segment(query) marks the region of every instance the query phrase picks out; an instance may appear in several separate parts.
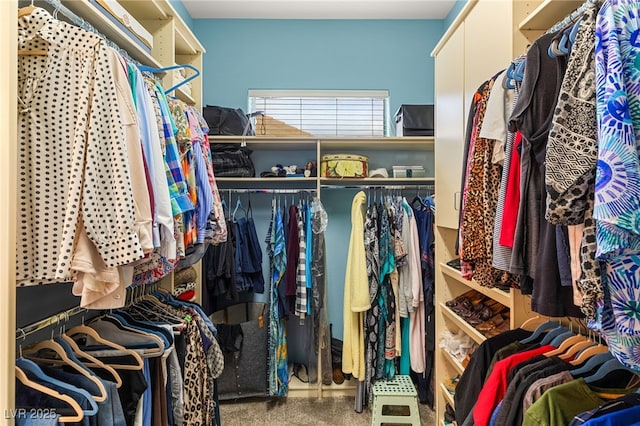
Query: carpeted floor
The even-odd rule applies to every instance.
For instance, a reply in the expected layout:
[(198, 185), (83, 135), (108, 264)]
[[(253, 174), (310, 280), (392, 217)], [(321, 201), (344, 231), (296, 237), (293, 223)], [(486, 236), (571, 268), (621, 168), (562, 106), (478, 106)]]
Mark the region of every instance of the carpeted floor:
[[(347, 426), (371, 426), (371, 411), (367, 408), (361, 413), (355, 413), (354, 408), (354, 397), (326, 397), (322, 399), (295, 397), (280, 401), (267, 401), (263, 398), (243, 399), (232, 401), (221, 401), (220, 406), (221, 426), (251, 426), (255, 425), (274, 426), (304, 426), (308, 425)], [(430, 426), (435, 425), (434, 414), (430, 407), (422, 404), (418, 404), (422, 426)]]

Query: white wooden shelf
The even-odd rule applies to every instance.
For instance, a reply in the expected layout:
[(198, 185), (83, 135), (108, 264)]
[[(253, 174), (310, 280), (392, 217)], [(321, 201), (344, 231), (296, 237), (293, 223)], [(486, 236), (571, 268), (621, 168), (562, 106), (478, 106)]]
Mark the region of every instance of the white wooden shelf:
[(454, 367), (458, 374), (462, 374), (463, 373), (465, 368), (460, 361), (447, 351), (445, 349), (441, 348), (441, 352), (444, 358), (445, 359)]
[[(122, 7), (148, 31), (153, 35), (153, 47), (150, 54), (155, 62), (151, 65), (157, 68), (168, 67), (178, 64), (188, 64), (202, 71), (202, 56), (205, 52), (204, 47), (195, 36), (172, 5), (169, 0), (118, 0)], [(202, 88), (201, 76), (190, 82), (192, 90), (188, 91), (181, 87), (169, 94), (188, 104), (201, 108)], [(172, 87), (182, 79), (178, 77), (178, 70), (171, 70), (162, 76), (164, 89)], [(193, 73), (188, 69), (185, 78)], [(78, 3), (85, 2), (90, 0), (83, 0)], [(70, 3), (77, 3), (76, 1), (70, 1)]]
[(147, 0), (143, 1), (137, 0), (119, 0), (119, 2), (127, 11), (140, 20), (164, 20), (169, 19), (169, 15), (164, 11), (160, 1), (156, 0)]
[(319, 138), (321, 142), (321, 147), (326, 153), (326, 150), (352, 149), (367, 150), (387, 150), (391, 151), (400, 150), (411, 150), (422, 149), (426, 151), (432, 151), (434, 147), (434, 137), (428, 137), (423, 137), (334, 137), (325, 137)]
[(443, 315), (477, 343), (480, 344), (486, 340), (486, 337), (449, 308), (444, 303), (440, 303), (441, 310)]
[(212, 143), (215, 142), (238, 143), (274, 145), (274, 143), (280, 145), (294, 145), (298, 144), (307, 145), (314, 145), (319, 144), (323, 150), (349, 149), (384, 150), (392, 151), (401, 150), (419, 150), (432, 151), (434, 148), (434, 137), (325, 137), (269, 136), (227, 136), (211, 135), (209, 138)]
[(441, 263), (440, 265), (442, 273), (477, 291), (507, 307), (511, 306), (511, 292), (506, 292), (497, 288), (494, 288), (481, 286), (473, 280), (467, 280), (463, 278), (459, 270), (449, 266), (445, 263)]
[(414, 185), (421, 186), (432, 185), (436, 182), (434, 178), (358, 178), (345, 178), (341, 179), (321, 177), (320, 180), (321, 185), (350, 186), (384, 185)]
[(584, 3), (584, 0), (544, 0), (536, 9), (520, 22), (519, 27), (519, 31), (545, 31), (561, 20), (570, 13)]
[[(433, 151), (433, 137), (364, 138), (344, 137), (276, 137), (254, 136), (231, 136), (211, 135), (208, 140), (213, 144), (233, 144), (244, 145), (253, 151), (252, 160), (256, 163), (260, 151), (266, 152), (271, 151), (282, 152), (284, 156), (291, 154), (291, 158), (299, 158), (306, 154), (308, 160), (315, 161), (319, 172), (321, 165), (323, 152), (334, 152), (339, 150), (353, 152), (373, 151), (369, 159), (369, 172), (379, 166), (372, 166), (372, 157), (375, 164), (391, 161), (401, 161), (396, 158), (390, 159), (391, 153), (401, 155), (407, 158), (412, 158), (428, 170), (433, 170), (432, 157), (423, 153)], [(316, 190), (336, 188), (365, 188), (369, 186), (385, 186), (390, 187), (399, 186), (416, 188), (419, 192), (421, 187), (435, 186), (435, 177), (396, 178), (392, 177), (342, 178), (314, 177), (236, 178), (232, 177), (223, 177), (217, 178), (217, 182), (231, 184), (244, 183), (254, 185), (259, 183), (274, 184), (281, 188), (285, 184), (305, 184), (314, 185)], [(259, 165), (256, 164), (256, 176), (260, 174)], [(391, 172), (391, 166), (387, 164), (387, 171)], [(415, 156), (416, 152), (424, 155)], [(270, 163), (266, 168), (272, 167)]]
[(319, 139), (313, 138), (280, 137), (246, 136), (226, 136), (210, 135), (209, 138), (210, 143), (220, 143), (245, 144), (250, 148), (262, 150), (272, 150), (276, 151), (285, 150), (316, 150)]
[(446, 402), (450, 404), (452, 408), (456, 409), (455, 408), (454, 398), (443, 383), (440, 383), (440, 388)]
[(192, 95), (186, 92), (181, 88), (180, 87), (175, 90), (174, 95), (179, 99), (188, 104), (192, 105), (196, 104), (196, 100), (192, 97)]
[(217, 182), (239, 182), (246, 183), (257, 182), (261, 183), (272, 182), (305, 182), (311, 184), (315, 184), (315, 178), (296, 177), (292, 177), (264, 178), (257, 177), (253, 178), (249, 177), (245, 178), (237, 177), (239, 178), (231, 177), (221, 177), (216, 179)]

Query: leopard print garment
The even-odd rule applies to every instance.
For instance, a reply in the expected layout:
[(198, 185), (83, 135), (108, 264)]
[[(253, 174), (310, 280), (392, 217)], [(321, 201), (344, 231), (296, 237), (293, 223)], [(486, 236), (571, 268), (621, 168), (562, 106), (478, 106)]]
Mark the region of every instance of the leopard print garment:
[(209, 384), (207, 363), (202, 340), (196, 321), (188, 321), (186, 329), (182, 332), (186, 333), (186, 352), (183, 372), (184, 378), (183, 393), (184, 391), (184, 426), (210, 426), (214, 424), (214, 420), (210, 409), (212, 392), (209, 388)]
[(484, 224), (482, 220), (478, 220), (483, 209), (484, 156), (487, 146), (487, 140), (478, 137), (480, 127), (483, 121), (487, 102), (493, 82), (489, 80), (478, 91), (480, 98), (478, 102), (474, 119), (470, 145), (472, 148), (469, 153), (468, 164), (467, 184), (464, 190), (464, 205), (461, 224), (462, 250), (462, 260), (472, 264), (485, 257), (486, 253), (484, 247), (485, 236), (484, 231)]
[(496, 269), (492, 265), (493, 249), (493, 236), (495, 220), (502, 170), (500, 166), (493, 164), (492, 158), (495, 141), (478, 137), (483, 122), (486, 109), (486, 104), (495, 80), (491, 80), (482, 87), (481, 98), (478, 103), (477, 110), (474, 120), (474, 129), (472, 134), (473, 150), (470, 154), (469, 174), (465, 191), (465, 206), (462, 219), (463, 260), (473, 265), (473, 278), (482, 286), (492, 287), (499, 285), (517, 286), (517, 282), (512, 275)]

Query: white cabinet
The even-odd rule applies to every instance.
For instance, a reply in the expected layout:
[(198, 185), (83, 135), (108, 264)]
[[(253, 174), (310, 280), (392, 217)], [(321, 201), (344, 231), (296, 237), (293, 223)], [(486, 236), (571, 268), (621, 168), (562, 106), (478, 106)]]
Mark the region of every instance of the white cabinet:
[(436, 222), (438, 226), (450, 228), (457, 228), (460, 202), (460, 187), (464, 142), (464, 128), (465, 112), (464, 93), (460, 90), (464, 83), (464, 23), (453, 34), (446, 45), (440, 51), (435, 62), (435, 99), (436, 109), (435, 116), (436, 120), (435, 133), (435, 177), (438, 183), (436, 191), (437, 207)]

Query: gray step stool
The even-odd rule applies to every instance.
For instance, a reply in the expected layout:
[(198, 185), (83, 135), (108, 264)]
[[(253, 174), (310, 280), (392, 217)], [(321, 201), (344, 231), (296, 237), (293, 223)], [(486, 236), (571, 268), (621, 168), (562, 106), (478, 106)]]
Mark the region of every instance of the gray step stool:
[[(409, 375), (396, 375), (392, 380), (386, 381), (378, 381), (373, 384), (373, 392), (372, 426), (379, 426), (386, 423), (401, 424), (409, 424), (415, 426), (421, 425), (417, 399), (417, 392)], [(382, 412), (393, 411), (393, 407), (408, 407), (409, 411), (409, 415), (386, 414)], [(391, 409), (390, 411), (386, 407)]]

